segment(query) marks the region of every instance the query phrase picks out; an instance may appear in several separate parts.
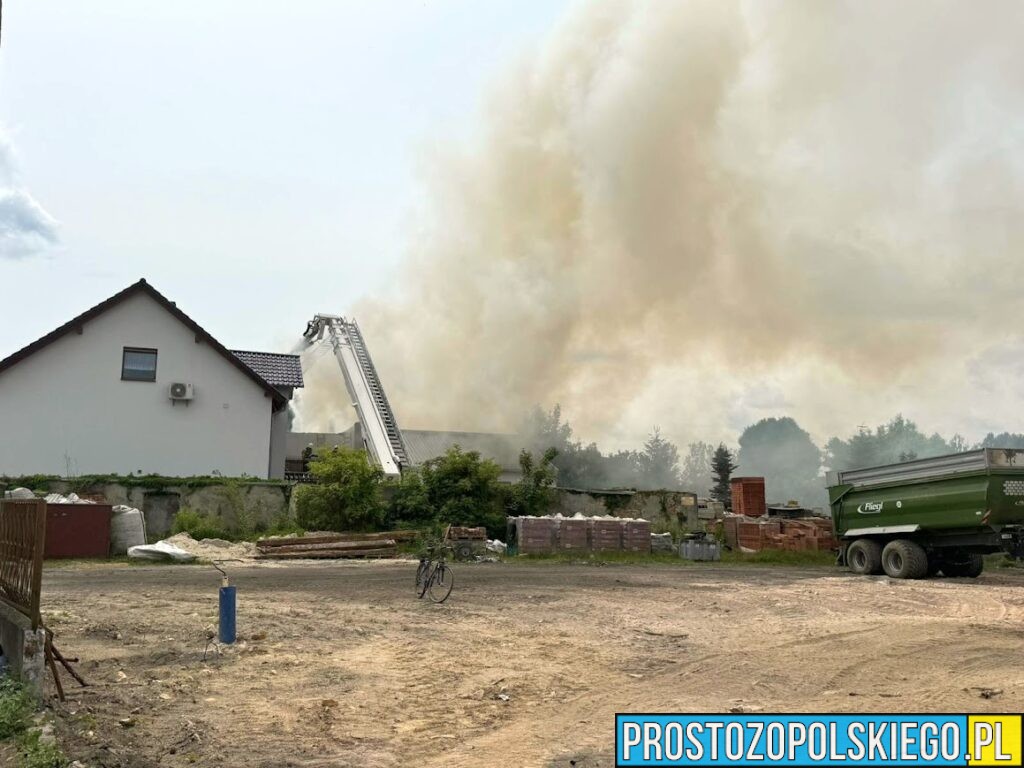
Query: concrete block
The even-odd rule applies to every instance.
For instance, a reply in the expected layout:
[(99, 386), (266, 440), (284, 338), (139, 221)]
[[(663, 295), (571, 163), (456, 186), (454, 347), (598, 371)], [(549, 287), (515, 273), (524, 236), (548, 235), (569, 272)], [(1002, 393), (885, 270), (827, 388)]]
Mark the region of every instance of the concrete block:
[(0, 644), (7, 659), (9, 673), (22, 680), (31, 694), (38, 700), (42, 698), (45, 663), (45, 633), (43, 629), (32, 630), (29, 619), (4, 603), (0, 603)]

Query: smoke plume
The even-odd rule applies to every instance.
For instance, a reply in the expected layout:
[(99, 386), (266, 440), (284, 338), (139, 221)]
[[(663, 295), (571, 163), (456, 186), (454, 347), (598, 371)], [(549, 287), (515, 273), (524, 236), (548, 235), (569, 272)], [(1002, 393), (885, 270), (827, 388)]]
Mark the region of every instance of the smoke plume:
[(1024, 5), (1016, 2), (732, 2), (725, 0), (650, 3), (600, 1), (578, 6), (535, 54), (517, 63), (485, 96), (473, 143), (440, 151), (425, 162), (426, 208), (392, 295), (367, 300), (356, 311), (399, 417), (406, 427), (507, 430), (533, 405), (559, 403), (581, 437), (636, 446), (654, 424), (674, 441), (734, 439), (740, 428), (766, 415), (792, 415), (819, 440), (904, 411), (928, 429), (976, 433), (1022, 426), (1023, 388), (1004, 382), (1024, 350), (1024, 45)]
[(17, 174), (13, 146), (0, 126), (0, 259), (19, 259), (37, 254), (57, 242), (56, 222), (21, 185)]

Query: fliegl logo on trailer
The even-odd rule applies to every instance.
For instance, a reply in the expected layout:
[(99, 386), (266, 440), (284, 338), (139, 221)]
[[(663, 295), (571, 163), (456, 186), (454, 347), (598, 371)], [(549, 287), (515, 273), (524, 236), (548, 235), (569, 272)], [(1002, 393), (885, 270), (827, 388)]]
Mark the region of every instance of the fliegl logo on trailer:
[(867, 714), (845, 715), (617, 714), (616, 719), (616, 768), (680, 766), (1021, 766), (1024, 753), (1021, 714)]
[(861, 514), (874, 514), (881, 513), (885, 502), (865, 502), (857, 507), (857, 512)]

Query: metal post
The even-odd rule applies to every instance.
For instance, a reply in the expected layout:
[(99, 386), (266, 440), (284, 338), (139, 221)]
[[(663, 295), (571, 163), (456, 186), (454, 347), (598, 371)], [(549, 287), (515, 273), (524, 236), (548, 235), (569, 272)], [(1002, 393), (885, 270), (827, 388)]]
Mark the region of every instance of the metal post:
[(219, 596), (219, 642), (223, 644), (233, 644), (236, 639), (236, 586), (221, 586)]

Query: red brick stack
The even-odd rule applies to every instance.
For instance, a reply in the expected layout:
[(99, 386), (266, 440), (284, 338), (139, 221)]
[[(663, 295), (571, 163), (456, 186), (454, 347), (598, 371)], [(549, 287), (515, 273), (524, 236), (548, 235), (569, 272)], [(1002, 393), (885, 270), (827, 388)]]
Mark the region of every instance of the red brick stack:
[(622, 524), (619, 520), (601, 519), (589, 520), (591, 540), (591, 546), (594, 551), (622, 551)]
[(588, 549), (588, 521), (584, 519), (568, 519), (558, 520), (557, 531), (558, 550), (580, 550), (584, 551)]
[(756, 551), (766, 548), (769, 537), (780, 533), (780, 521), (763, 522), (755, 521), (745, 521), (741, 519), (737, 526), (737, 542), (740, 547)]
[(751, 517), (757, 517), (764, 516), (767, 512), (765, 489), (765, 479), (761, 477), (736, 477), (731, 479), (732, 511), (736, 514)]
[(651, 549), (651, 525), (649, 521), (643, 520), (626, 520), (622, 526), (622, 547), (625, 551), (650, 553)]
[(555, 548), (555, 520), (551, 518), (543, 518), (523, 517), (518, 520), (519, 531), (518, 538), (518, 551), (522, 554), (531, 554), (552, 553)]

